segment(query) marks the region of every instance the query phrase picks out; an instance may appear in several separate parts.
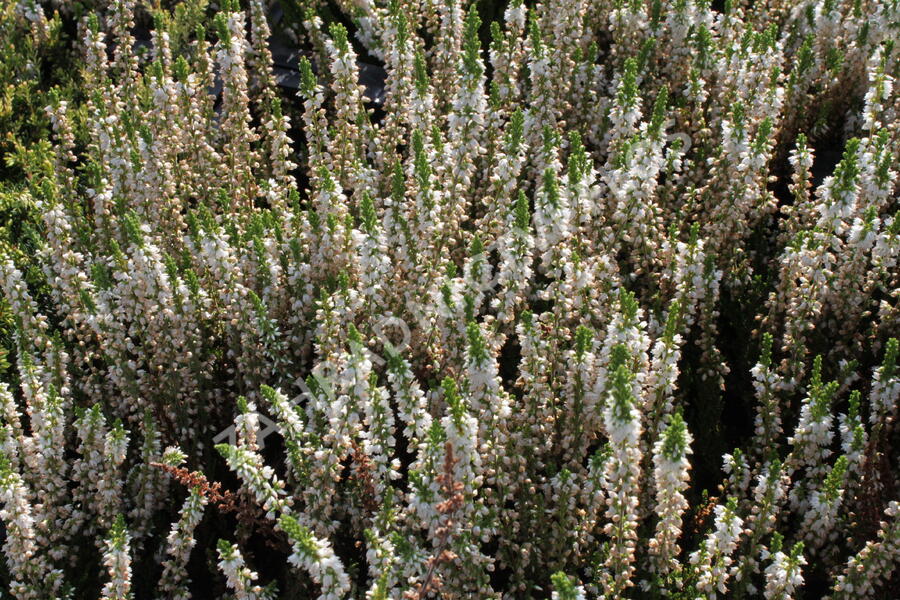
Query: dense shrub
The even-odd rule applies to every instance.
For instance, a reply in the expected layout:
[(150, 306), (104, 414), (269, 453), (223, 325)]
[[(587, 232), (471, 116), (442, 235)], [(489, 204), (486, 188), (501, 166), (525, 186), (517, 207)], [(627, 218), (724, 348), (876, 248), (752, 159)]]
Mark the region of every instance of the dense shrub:
[[(0, 388), (0, 474), (6, 587), (14, 598), (656, 598), (888, 598), (900, 555), (899, 429), (900, 231), (897, 172), (900, 5), (894, 0), (729, 1), (715, 8), (706, 0), (496, 2), (365, 0), (286, 4), (277, 39), (298, 49), (287, 62), (272, 60), (271, 8), (261, 0), (79, 3), (19, 0), (2, 11), (2, 50), (0, 124), (11, 131), (0, 199), (3, 372)], [(360, 70), (386, 74), (362, 86)]]

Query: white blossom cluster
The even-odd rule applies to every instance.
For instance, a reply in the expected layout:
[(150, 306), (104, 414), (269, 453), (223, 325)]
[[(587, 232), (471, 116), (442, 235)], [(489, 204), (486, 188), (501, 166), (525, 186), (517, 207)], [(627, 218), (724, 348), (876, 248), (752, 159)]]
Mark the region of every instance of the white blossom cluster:
[[(41, 250), (26, 263), (0, 245), (4, 363), (0, 385), (0, 513), (5, 564), (0, 576), (10, 598), (190, 599), (203, 589), (224, 598), (416, 599), (437, 598), (793, 598), (826, 587), (831, 598), (879, 598), (895, 589), (899, 556), (900, 350), (900, 89), (900, 5), (895, 1), (820, 0), (712, 3), (708, 0), (497, 1), (371, 0), (297, 3), (287, 26), (300, 51), (297, 93), (277, 82), (267, 1), (83, 2), (70, 18), (84, 97), (54, 99), (45, 109), (54, 136), (31, 151), (26, 190), (40, 208)], [(18, 0), (8, 16), (39, 39), (59, 2)], [(359, 77), (375, 61), (384, 71), (383, 102), (373, 103)], [(495, 4), (500, 21), (484, 24), (485, 4)], [(152, 23), (148, 49), (134, 37)]]

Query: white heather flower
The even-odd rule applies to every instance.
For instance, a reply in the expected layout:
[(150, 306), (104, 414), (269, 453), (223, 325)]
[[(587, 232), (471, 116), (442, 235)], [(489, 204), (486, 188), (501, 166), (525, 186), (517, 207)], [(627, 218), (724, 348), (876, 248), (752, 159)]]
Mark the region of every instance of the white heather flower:
[(321, 588), (318, 600), (342, 600), (350, 592), (350, 581), (340, 560), (336, 557), (332, 548), (328, 542), (313, 535), (311, 531), (302, 525), (296, 519), (283, 513), (279, 521), (279, 526), (288, 536), (293, 551), (288, 560), (292, 565), (303, 568)]
[[(605, 477), (608, 488), (606, 492), (608, 505), (606, 513), (608, 521), (604, 531), (612, 540), (603, 576), (605, 597), (617, 598), (632, 585), (631, 578), (634, 571), (634, 558), (637, 535), (637, 515), (642, 457), (640, 445), (641, 429), (641, 415), (637, 408), (631, 381), (633, 376), (626, 365), (620, 363), (612, 375), (612, 380), (604, 413), (604, 420), (612, 452), (611, 457), (607, 460)], [(624, 362), (629, 358), (626, 352)]]
[(187, 566), (191, 552), (196, 543), (194, 532), (203, 515), (208, 500), (196, 486), (190, 490), (189, 495), (182, 506), (179, 516), (179, 520), (173, 524), (167, 538), (166, 558), (163, 562), (163, 570), (158, 587), (161, 593), (174, 600), (190, 600), (191, 596), (189, 591)]
[(895, 417), (900, 400), (900, 371), (897, 360), (899, 343), (896, 338), (891, 338), (886, 345), (883, 363), (880, 367), (874, 368), (870, 397), (871, 409), (869, 419), (873, 426), (880, 421), (891, 422)]
[(271, 600), (275, 595), (269, 590), (263, 588), (255, 583), (259, 575), (247, 567), (237, 545), (220, 539), (217, 548), (220, 559), (218, 563), (219, 568), (225, 576), (227, 585), (234, 593), (236, 600)]
[(131, 537), (126, 527), (123, 516), (119, 515), (114, 522), (106, 540), (106, 547), (103, 557), (103, 563), (107, 568), (110, 581), (104, 585), (102, 593), (102, 600), (129, 600), (131, 596)]
[(737, 502), (731, 497), (725, 505), (720, 504), (715, 507), (715, 530), (708, 534), (698, 550), (690, 554), (690, 562), (695, 568), (698, 574), (697, 589), (705, 594), (705, 598), (716, 598), (718, 593), (724, 594), (728, 591), (729, 568), (734, 561), (733, 554), (737, 547), (742, 534), (744, 521), (736, 514)]
[(870, 596), (876, 591), (876, 587), (879, 583), (888, 581), (900, 562), (900, 503), (892, 501), (885, 510), (886, 520), (881, 522), (877, 540), (870, 541), (855, 555), (848, 560), (842, 574), (838, 576), (828, 600), (847, 600)]
[(655, 511), (659, 519), (654, 536), (649, 543), (649, 550), (653, 559), (655, 568), (661, 573), (665, 573), (678, 566), (677, 555), (679, 551), (677, 543), (682, 531), (682, 515), (689, 505), (683, 495), (688, 486), (690, 465), (687, 457), (692, 451), (690, 447), (692, 437), (686, 426), (680, 413), (675, 413), (653, 448), (654, 478), (656, 499)]
[(764, 597), (768, 600), (791, 600), (796, 592), (801, 589), (804, 582), (802, 567), (808, 563), (803, 555), (803, 544), (798, 542), (787, 555), (780, 548), (770, 554), (771, 562), (765, 569), (765, 580)]
[(585, 600), (586, 596), (583, 586), (573, 584), (571, 580), (561, 571), (551, 576), (554, 588), (551, 594), (552, 600)]

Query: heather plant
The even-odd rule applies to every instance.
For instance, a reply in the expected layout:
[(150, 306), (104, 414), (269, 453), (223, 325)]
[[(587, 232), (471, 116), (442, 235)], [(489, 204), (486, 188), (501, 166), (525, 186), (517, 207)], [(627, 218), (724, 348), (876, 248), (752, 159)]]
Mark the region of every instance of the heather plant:
[[(16, 122), (4, 99), (0, 121), (15, 137), (6, 161), (15, 172), (0, 189), (3, 374), (0, 384), (0, 492), (5, 588), (13, 598), (392, 598), (889, 598), (900, 573), (899, 405), (900, 401), (900, 208), (897, 171), (900, 4), (892, 0), (710, 3), (706, 0), (510, 2), (310, 1), (287, 7), (277, 30), (299, 50), (290, 65), (275, 59), (275, 10), (264, 0), (80, 3), (19, 0), (4, 5), (0, 30), (26, 42), (1, 46), (4, 93), (41, 105), (46, 121)], [(71, 80), (51, 91), (45, 79), (21, 79), (37, 59), (68, 64)], [(374, 63), (385, 73), (378, 98), (359, 80)], [(68, 31), (72, 47), (54, 54)]]

